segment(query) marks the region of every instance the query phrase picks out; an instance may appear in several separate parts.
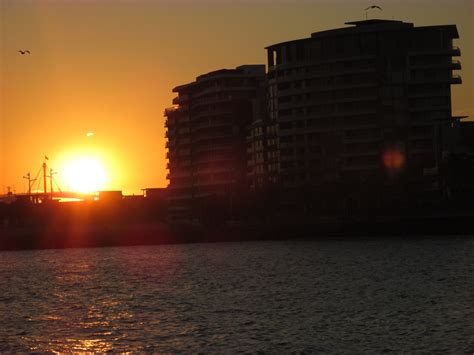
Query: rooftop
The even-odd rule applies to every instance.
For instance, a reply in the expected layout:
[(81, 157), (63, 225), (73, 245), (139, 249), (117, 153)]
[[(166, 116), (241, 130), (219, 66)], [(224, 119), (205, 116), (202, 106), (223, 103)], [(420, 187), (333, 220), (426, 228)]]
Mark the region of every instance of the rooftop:
[(363, 33), (375, 31), (394, 31), (415, 29), (419, 30), (443, 27), (449, 31), (453, 38), (458, 38), (458, 35), (456, 25), (439, 25), (415, 27), (413, 23), (396, 20), (374, 19), (367, 20), (345, 22), (346, 25), (351, 25), (351, 26), (315, 32), (311, 34), (311, 37), (287, 41), (275, 44), (265, 47), (267, 49), (296, 42), (307, 41), (314, 39), (336, 36), (355, 33)]
[(187, 84), (180, 85), (174, 88), (173, 92), (183, 91), (190, 87), (195, 85), (199, 82), (202, 82), (207, 80), (221, 77), (236, 76), (240, 75), (261, 76), (265, 75), (265, 64), (250, 64), (248, 65), (243, 65), (239, 66), (234, 69), (221, 69), (217, 70), (198, 76), (195, 81)]

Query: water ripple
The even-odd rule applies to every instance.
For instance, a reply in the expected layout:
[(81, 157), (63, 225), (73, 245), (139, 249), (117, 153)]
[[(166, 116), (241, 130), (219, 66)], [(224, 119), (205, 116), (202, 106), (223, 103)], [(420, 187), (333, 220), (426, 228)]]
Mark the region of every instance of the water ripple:
[(59, 352), (91, 351), (100, 352), (112, 351), (121, 352), (134, 351), (271, 352), (472, 352), (474, 348), (474, 285), (473, 270), (474, 240), (466, 238), (402, 240), (258, 242), (91, 249), (0, 252), (0, 351)]

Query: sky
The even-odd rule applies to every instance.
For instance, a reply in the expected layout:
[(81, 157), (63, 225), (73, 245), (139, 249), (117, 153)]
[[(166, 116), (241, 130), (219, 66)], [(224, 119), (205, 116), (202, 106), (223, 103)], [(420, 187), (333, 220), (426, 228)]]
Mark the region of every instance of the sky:
[[(222, 68), (232, 68), (244, 64), (266, 64), (265, 46), (294, 39), (309, 37), (312, 32), (343, 27), (345, 22), (364, 19), (366, 6), (379, 5), (384, 11), (369, 11), (369, 18), (395, 19), (413, 23), (417, 26), (456, 24), (461, 37), (456, 43), (461, 49), (461, 55), (463, 85), (453, 86), (453, 114), (474, 116), (473, 100), (474, 70), (474, 0), (468, 0), (260, 0), (0, 0), (0, 194), (6, 192), (8, 187), (17, 192), (26, 192), (28, 184), (22, 177), (28, 172), (35, 176), (47, 155), (49, 166), (57, 172), (55, 179), (63, 190), (74, 188), (73, 181), (67, 179), (67, 174), (81, 166), (100, 166), (102, 171), (94, 170), (105, 182), (104, 189), (136, 193), (142, 188), (167, 186), (164, 109), (172, 105), (172, 87), (193, 81), (196, 76)], [(30, 49), (31, 55), (20, 55), (19, 49)]]

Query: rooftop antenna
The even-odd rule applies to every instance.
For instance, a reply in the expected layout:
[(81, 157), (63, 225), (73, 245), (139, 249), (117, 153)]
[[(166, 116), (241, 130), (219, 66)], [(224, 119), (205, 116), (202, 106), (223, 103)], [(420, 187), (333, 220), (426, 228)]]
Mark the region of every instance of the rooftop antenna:
[(376, 5), (372, 5), (368, 7), (365, 9), (366, 21), (368, 18), (368, 10), (373, 9), (380, 9), (378, 10), (383, 11), (381, 7)]

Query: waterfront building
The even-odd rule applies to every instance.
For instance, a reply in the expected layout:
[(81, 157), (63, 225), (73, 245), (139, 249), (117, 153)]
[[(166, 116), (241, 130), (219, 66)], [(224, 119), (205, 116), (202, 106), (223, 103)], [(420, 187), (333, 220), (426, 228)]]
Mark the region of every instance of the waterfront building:
[(247, 179), (254, 177), (248, 170), (248, 162), (249, 158), (247, 150), (250, 127), (258, 114), (260, 121), (264, 114), (258, 101), (265, 81), (265, 65), (245, 65), (232, 69), (224, 69), (211, 72), (197, 77), (195, 81), (188, 84), (177, 86), (172, 90), (178, 95), (172, 100), (175, 106), (165, 110), (167, 137), (170, 201), (169, 209), (171, 217), (179, 217), (201, 216), (212, 211), (231, 217), (234, 207), (245, 194), (249, 184)]
[(463, 121), (458, 123), (458, 127), (456, 141), (455, 151), (450, 160), (449, 168), (450, 178), (449, 191), (455, 204), (461, 207), (461, 209), (468, 210), (470, 207), (474, 198), (474, 121)]
[(249, 187), (252, 193), (257, 193), (276, 185), (278, 181), (278, 159), (279, 155), (278, 146), (277, 126), (275, 120), (271, 120), (268, 111), (268, 93), (267, 88), (268, 86), (266, 81), (261, 81), (261, 85), (258, 89), (257, 94), (257, 100), (255, 101), (253, 119), (249, 127), (247, 141), (248, 163), (248, 181)]
[(292, 197), (307, 199), (309, 203), (305, 208), (317, 205), (325, 211), (362, 209), (365, 203), (375, 208), (384, 203), (403, 203), (397, 200), (409, 194), (411, 199), (421, 203), (433, 196), (439, 197), (446, 193), (446, 175), (442, 171), (451, 151), (455, 117), (451, 113), (451, 84), (461, 84), (461, 77), (452, 73), (461, 68), (460, 61), (453, 59), (461, 54), (453, 42), (458, 36), (457, 27), (453, 25), (415, 27), (411, 22), (372, 19), (347, 23), (348, 27), (313, 33), (311, 37), (267, 46), (268, 66), (269, 119), (277, 124), (279, 160), (279, 181)]

